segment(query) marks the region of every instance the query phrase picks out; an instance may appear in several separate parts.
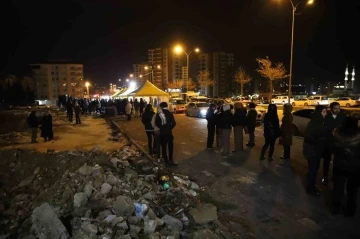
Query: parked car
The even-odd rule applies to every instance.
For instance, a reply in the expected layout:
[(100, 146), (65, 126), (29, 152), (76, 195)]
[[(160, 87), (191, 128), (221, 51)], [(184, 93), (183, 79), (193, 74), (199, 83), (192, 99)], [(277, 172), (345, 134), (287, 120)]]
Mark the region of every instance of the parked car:
[(191, 102), (186, 106), (185, 113), (188, 117), (189, 116), (195, 117), (202, 118), (206, 117), (206, 113), (209, 106), (209, 104), (205, 102)]
[(295, 99), (292, 103), (293, 106), (309, 106), (309, 102), (308, 98), (301, 98), (299, 99)]
[(329, 103), (328, 97), (327, 96), (319, 95), (317, 96), (311, 96), (308, 98), (309, 104), (309, 105), (313, 106), (320, 105), (326, 105), (326, 107)]
[(201, 102), (206, 103), (208, 99), (207, 97), (203, 96), (198, 96), (196, 97), (191, 97), (190, 100), (192, 102)]
[(186, 101), (181, 98), (172, 98), (170, 101), (170, 108), (174, 114), (175, 113), (183, 112), (185, 111)]
[[(301, 109), (293, 112), (293, 134), (296, 136), (303, 136), (305, 135), (305, 131), (309, 121), (310, 121), (312, 113), (314, 112), (314, 108), (309, 108), (307, 109)], [(344, 112), (345, 114), (349, 115), (353, 112), (352, 111), (341, 109), (341, 112)]]
[(339, 103), (341, 107), (347, 107), (360, 106), (360, 101), (358, 97), (342, 97), (338, 99), (335, 101)]
[[(289, 97), (287, 96), (277, 96), (271, 100), (272, 104), (284, 104), (289, 102)], [(294, 97), (290, 97), (290, 103), (292, 104), (294, 100)]]

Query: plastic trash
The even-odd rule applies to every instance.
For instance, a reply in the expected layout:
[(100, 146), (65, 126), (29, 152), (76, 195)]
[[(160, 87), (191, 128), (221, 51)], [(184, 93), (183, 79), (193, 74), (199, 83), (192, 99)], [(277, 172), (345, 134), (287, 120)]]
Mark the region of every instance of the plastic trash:
[(170, 188), (170, 184), (167, 182), (166, 181), (163, 185), (164, 190), (166, 190)]
[(145, 215), (148, 209), (148, 206), (146, 204), (134, 203), (135, 209), (135, 215), (138, 217), (143, 218)]

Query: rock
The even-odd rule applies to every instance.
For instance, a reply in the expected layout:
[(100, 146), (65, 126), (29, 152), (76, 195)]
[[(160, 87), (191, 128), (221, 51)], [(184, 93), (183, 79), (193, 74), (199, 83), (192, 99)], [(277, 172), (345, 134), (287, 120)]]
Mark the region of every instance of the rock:
[(149, 192), (143, 195), (144, 198), (151, 201), (156, 197), (156, 195), (153, 191), (149, 191)]
[(97, 174), (94, 180), (94, 187), (96, 188), (100, 188), (100, 187), (103, 183), (104, 182), (103, 177), (103, 175), (99, 174), (98, 176)]
[(64, 190), (62, 195), (62, 199), (65, 201), (66, 201), (72, 197), (73, 193), (69, 186), (67, 186)]
[(190, 188), (194, 190), (199, 190), (199, 187), (196, 183), (192, 182), (191, 181)]
[(35, 169), (33, 174), (36, 175), (39, 173), (40, 169), (40, 167), (38, 167)]
[(101, 186), (101, 188), (100, 193), (105, 195), (109, 193), (111, 191), (112, 187), (111, 185), (107, 183), (103, 183)]
[(86, 163), (81, 167), (80, 167), (78, 171), (79, 171), (80, 174), (87, 176), (93, 173), (94, 170), (92, 166), (88, 166)]
[(125, 168), (125, 176), (127, 180), (128, 181), (133, 178), (133, 179), (137, 179), (138, 177), (137, 173), (135, 173), (137, 172), (129, 168)]
[(164, 223), (171, 226), (173, 230), (176, 230), (181, 231), (183, 229), (183, 225), (181, 221), (178, 219), (168, 215), (166, 215), (161, 219), (165, 222)]
[(118, 184), (119, 180), (113, 175), (112, 174), (108, 175), (108, 176), (106, 180), (107, 183), (113, 186), (117, 184)]
[(128, 223), (131, 224), (136, 225), (140, 224), (141, 220), (141, 218), (134, 216), (130, 216), (128, 219)]
[(149, 208), (147, 213), (146, 216), (151, 220), (155, 220), (156, 219), (156, 215), (152, 209), (150, 208)]
[(119, 239), (129, 239), (133, 238), (129, 235), (122, 235), (124, 236), (120, 236)]
[(81, 226), (81, 230), (82, 229), (87, 232), (95, 234), (98, 232), (98, 227), (96, 225), (88, 223), (89, 222), (83, 222)]
[(88, 198), (89, 197), (92, 195), (93, 187), (93, 183), (94, 182), (90, 181), (85, 185), (84, 190), (84, 191)]
[(124, 218), (122, 217), (117, 217), (111, 221), (111, 224), (113, 227), (118, 224), (123, 222), (124, 220)]
[(100, 220), (104, 220), (107, 216), (112, 215), (111, 211), (109, 210), (103, 210), (105, 211), (101, 211), (98, 215), (98, 217)]
[(193, 235), (193, 239), (215, 239), (215, 237), (211, 231), (207, 229), (203, 229), (205, 230), (196, 231)]
[(118, 161), (125, 167), (129, 167), (130, 165), (130, 163), (126, 160), (120, 160), (122, 161)]
[(19, 183), (18, 187), (25, 187), (31, 184), (35, 177), (35, 175), (32, 175), (28, 177), (23, 180)]
[(36, 208), (35, 208), (31, 216), (32, 226), (35, 232), (36, 232), (36, 236), (40, 239), (46, 239), (50, 238), (57, 239), (66, 239), (70, 237), (65, 227), (59, 219), (49, 204), (46, 203)]
[(108, 223), (112, 222), (116, 217), (116, 215), (109, 215), (103, 220), (106, 221)]
[(217, 219), (218, 218), (217, 213), (217, 209), (214, 205), (210, 204), (202, 204), (195, 208), (191, 209), (189, 213), (194, 219), (196, 224), (205, 224), (213, 221)]
[(196, 197), (197, 195), (197, 194), (194, 190), (190, 189), (189, 191), (186, 191), (186, 194), (190, 196)]
[(144, 223), (144, 230), (145, 234), (151, 235), (150, 234), (154, 233), (155, 229), (156, 231), (156, 227), (157, 225), (156, 220), (145, 220)]
[(89, 210), (87, 210), (84, 216), (86, 218), (90, 218), (92, 212), (89, 208)]
[(88, 200), (87, 195), (85, 193), (81, 192), (82, 193), (77, 193), (74, 195), (74, 199), (73, 203), (74, 207), (81, 207), (85, 205), (86, 205), (86, 204)]
[(116, 226), (121, 229), (125, 231), (125, 232), (129, 229), (128, 225), (126, 221), (123, 222), (119, 223), (116, 225)]
[(133, 214), (135, 209), (135, 206), (134, 206), (132, 201), (131, 198), (130, 198), (126, 196), (118, 196), (116, 200), (116, 201), (113, 202), (113, 207), (116, 213), (116, 215), (121, 216), (129, 216)]
[(140, 233), (141, 229), (141, 227), (134, 225), (130, 225), (130, 232), (131, 234), (135, 234), (136, 235)]

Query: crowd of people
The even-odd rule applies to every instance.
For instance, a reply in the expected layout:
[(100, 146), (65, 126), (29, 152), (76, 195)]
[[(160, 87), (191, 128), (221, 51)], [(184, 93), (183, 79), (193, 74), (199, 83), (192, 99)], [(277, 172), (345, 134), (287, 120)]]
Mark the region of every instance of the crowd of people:
[[(354, 216), (356, 209), (357, 194), (360, 184), (360, 129), (358, 126), (359, 115), (355, 114), (348, 116), (340, 111), (340, 106), (338, 102), (332, 102), (329, 108), (320, 105), (316, 106), (315, 110), (307, 127), (303, 144), (303, 154), (308, 163), (307, 182), (307, 193), (314, 196), (320, 195), (320, 191), (316, 184), (318, 172), (321, 160), (323, 157), (323, 174), (322, 183), (328, 187), (329, 177), (330, 163), (333, 156), (333, 194), (332, 196), (333, 206), (332, 210), (334, 214), (340, 213), (342, 209), (342, 200), (344, 193), (345, 183), (347, 192), (347, 202), (344, 213), (349, 216)], [(225, 158), (231, 155), (232, 152), (243, 151), (243, 140), (244, 134), (249, 134), (249, 142), (247, 146), (252, 147), (256, 144), (254, 134), (257, 114), (254, 103), (250, 103), (250, 110), (247, 112), (241, 103), (234, 103), (234, 113), (232, 113), (232, 105), (225, 105), (216, 108), (212, 103), (208, 109), (206, 118), (208, 131), (207, 148), (212, 150), (215, 137), (217, 147)], [(286, 167), (290, 167), (290, 160), (293, 132), (293, 126), (292, 105), (286, 103), (283, 108), (283, 115), (281, 125), (277, 112), (277, 106), (274, 104), (269, 104), (267, 112), (262, 117), (263, 134), (265, 142), (261, 150), (260, 161), (266, 160), (265, 154), (269, 148), (267, 160), (272, 163), (276, 140), (279, 140), (279, 144), (283, 146), (283, 154), (280, 165)], [(230, 137), (232, 130), (234, 134), (234, 150), (230, 153)]]

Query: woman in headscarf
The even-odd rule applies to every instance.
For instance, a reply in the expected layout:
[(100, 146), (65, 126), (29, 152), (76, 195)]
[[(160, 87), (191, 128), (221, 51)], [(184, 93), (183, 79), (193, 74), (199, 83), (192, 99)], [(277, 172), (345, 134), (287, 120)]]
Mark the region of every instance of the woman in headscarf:
[(155, 145), (154, 130), (154, 129), (151, 123), (152, 119), (155, 114), (153, 110), (152, 105), (148, 104), (145, 108), (145, 112), (142, 115), (142, 122), (144, 125), (148, 140), (148, 146), (149, 154), (152, 155), (154, 154)]
[(340, 213), (345, 186), (346, 185), (347, 197), (345, 211), (345, 216), (354, 216), (356, 212), (357, 197), (360, 180), (360, 129), (358, 126), (359, 115), (352, 115), (352, 117), (348, 117), (345, 121), (344, 125), (334, 130), (334, 152), (333, 175), (333, 185), (334, 185), (332, 198), (333, 204), (333, 213), (336, 214)]
[(49, 141), (51, 141), (53, 138), (52, 120), (52, 115), (48, 112), (50, 111), (46, 110), (42, 118), (41, 133), (41, 137), (45, 138), (44, 139), (44, 142)]
[(269, 162), (273, 161), (273, 154), (275, 146), (276, 139), (280, 136), (281, 133), (279, 125), (279, 119), (277, 113), (277, 108), (275, 104), (269, 104), (268, 109), (264, 116), (263, 123), (263, 128), (264, 132), (263, 134), (265, 138), (265, 143), (263, 147), (262, 148), (261, 153), (260, 160), (265, 160), (265, 154), (268, 148), (269, 147), (270, 147), (268, 156), (268, 160)]
[(303, 146), (303, 156), (307, 159), (308, 163), (307, 184), (307, 193), (314, 196), (319, 196), (320, 192), (316, 185), (316, 180), (322, 154), (325, 147), (327, 133), (325, 123), (325, 117), (327, 113), (325, 106), (317, 105), (311, 119), (306, 128)]
[(283, 115), (281, 127), (281, 133), (280, 144), (283, 145), (283, 156), (279, 157), (283, 160), (283, 165), (286, 166), (289, 164), (290, 156), (290, 149), (292, 144), (293, 130), (293, 124), (292, 126), (293, 121), (293, 117), (292, 112), (291, 114), (293, 108), (291, 104), (288, 103), (283, 105)]

